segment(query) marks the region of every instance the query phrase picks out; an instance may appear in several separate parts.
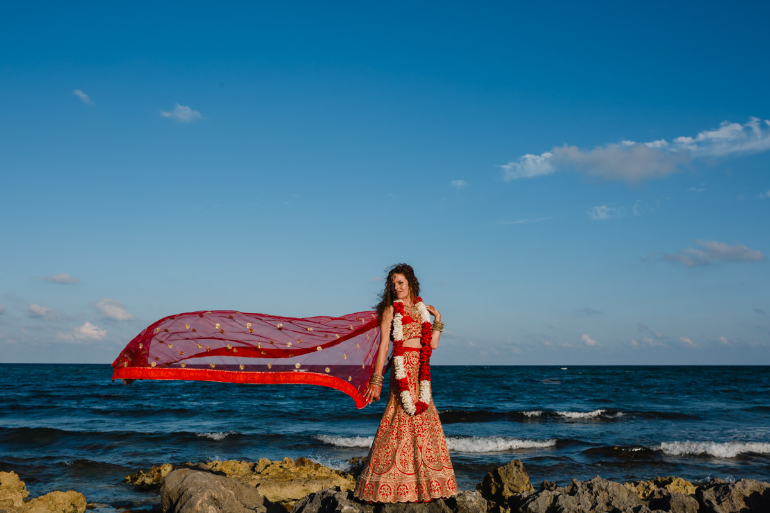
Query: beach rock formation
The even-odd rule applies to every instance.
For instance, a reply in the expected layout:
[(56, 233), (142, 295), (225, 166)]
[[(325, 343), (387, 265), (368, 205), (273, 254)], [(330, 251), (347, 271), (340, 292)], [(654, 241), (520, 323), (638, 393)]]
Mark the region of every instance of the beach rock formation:
[(84, 513), (86, 509), (86, 499), (83, 494), (73, 491), (55, 491), (31, 500), (25, 504), (22, 513)]
[(153, 466), (146, 472), (141, 470), (137, 473), (126, 476), (125, 475), (124, 482), (135, 486), (142, 490), (148, 490), (158, 488), (162, 485), (167, 475), (174, 470), (174, 465), (167, 463), (159, 466)]
[(712, 479), (709, 483), (696, 489), (696, 498), (700, 505), (700, 513), (731, 513), (735, 512), (746, 513), (765, 513), (770, 512), (770, 483), (767, 483), (749, 479), (743, 479), (730, 483), (720, 479)]
[(161, 489), (161, 506), (163, 511), (167, 513), (283, 513), (283, 508), (272, 504), (252, 486), (247, 485), (234, 479), (208, 472), (188, 469), (178, 469), (168, 474)]
[(639, 497), (637, 493), (620, 483), (605, 480), (597, 476), (587, 481), (582, 482), (574, 479), (567, 485), (563, 487), (555, 487), (547, 485), (536, 491), (530, 491), (509, 497), (506, 507), (515, 512), (528, 513), (549, 513), (559, 511), (574, 513), (603, 512), (614, 512), (614, 511), (639, 513), (647, 508)]
[(421, 503), (365, 504), (354, 499), (352, 491), (345, 491), (337, 487), (322, 490), (311, 494), (304, 498), (295, 505), (290, 513), (456, 513), (483, 513), (487, 510), (485, 501), (477, 491), (461, 492), (456, 499), (444, 500), (440, 499), (427, 503)]
[(269, 502), (282, 505), (288, 510), (299, 500), (311, 493), (325, 488), (339, 487), (343, 490), (353, 490), (355, 486), (355, 478), (350, 474), (329, 468), (305, 458), (299, 458), (295, 461), (291, 458), (285, 458), (281, 461), (273, 461), (263, 458), (256, 462), (232, 460), (175, 466), (170, 464), (154, 466), (146, 472), (142, 471), (125, 477), (124, 481), (137, 486), (141, 489), (151, 489), (162, 485), (169, 474), (176, 469), (204, 470), (231, 478), (258, 490)]
[(29, 494), (25, 485), (14, 472), (0, 472), (0, 513), (84, 513), (86, 506), (86, 500), (83, 494), (73, 491), (55, 491), (31, 500), (25, 501)]
[(677, 477), (670, 476), (668, 477), (657, 477), (653, 480), (645, 481), (637, 481), (630, 483), (624, 483), (625, 486), (635, 491), (642, 500), (648, 500), (662, 494), (661, 489), (668, 492), (669, 494), (678, 493), (688, 495), (694, 495), (696, 488), (692, 483), (684, 479)]
[(0, 472), (0, 513), (4, 510), (12, 512), (12, 508), (21, 508), (24, 500), (29, 494), (24, 483), (20, 479), (16, 473), (12, 472)]
[(510, 510), (508, 503), (510, 497), (526, 492), (534, 490), (530, 482), (521, 460), (515, 459), (507, 464), (488, 472), (476, 488), (481, 493), (482, 497), (488, 501), (490, 505), (490, 513), (503, 513)]

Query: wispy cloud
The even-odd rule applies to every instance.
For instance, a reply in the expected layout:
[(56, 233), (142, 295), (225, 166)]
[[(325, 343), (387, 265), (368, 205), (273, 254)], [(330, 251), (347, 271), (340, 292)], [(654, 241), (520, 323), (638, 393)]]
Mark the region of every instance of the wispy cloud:
[(674, 264), (680, 263), (688, 267), (693, 267), (718, 263), (737, 262), (756, 262), (765, 260), (766, 256), (759, 251), (750, 249), (743, 245), (738, 244), (730, 245), (716, 241), (708, 241), (696, 239), (693, 242), (701, 247), (701, 249), (691, 247), (679, 250), (676, 254), (664, 254), (664, 259)]
[(28, 304), (28, 312), (30, 316), (38, 318), (47, 318), (51, 316), (53, 312), (51, 308), (33, 303)]
[(761, 315), (766, 315), (766, 312), (763, 310), (755, 307), (754, 312)]
[(549, 217), (544, 217), (533, 219), (525, 219), (510, 221), (500, 221), (499, 224), (509, 225), (524, 224), (543, 221), (555, 218), (552, 216), (547, 216)]
[(89, 105), (94, 105), (94, 103), (91, 99), (89, 95), (79, 89), (75, 89), (74, 91), (73, 89), (73, 94), (79, 98), (85, 103)]
[(699, 347), (698, 345), (693, 342), (690, 338), (684, 337), (680, 337), (679, 340), (682, 344), (684, 346), (690, 348), (695, 348)]
[(718, 338), (720, 344), (725, 345), (730, 345), (730, 341), (724, 336), (720, 336), (719, 339)]
[(74, 277), (67, 273), (62, 273), (54, 275), (44, 277), (45, 280), (51, 282), (62, 284), (74, 284), (80, 281), (75, 277)]
[(567, 145), (555, 147), (539, 155), (527, 154), (502, 166), (504, 180), (509, 181), (546, 175), (561, 170), (573, 170), (589, 176), (610, 180), (637, 182), (655, 178), (663, 178), (681, 169), (694, 159), (713, 157), (727, 157), (735, 155), (761, 152), (770, 150), (770, 121), (752, 117), (746, 124), (725, 121), (716, 129), (702, 131), (694, 137), (682, 136), (669, 141), (663, 139), (647, 142), (623, 141), (587, 149)]
[(468, 186), (468, 184), (465, 180), (459, 179), (461, 180), (454, 180), (450, 182), (451, 186), (458, 190), (458, 191)]
[(589, 307), (585, 307), (577, 311), (580, 313), (589, 314), (589, 315), (594, 314), (601, 314), (602, 312), (596, 309)]
[(118, 300), (106, 299), (101, 299), (93, 303), (94, 308), (105, 318), (118, 321), (126, 321), (133, 320), (134, 316), (126, 310), (124, 304)]
[(591, 346), (597, 346), (598, 344), (595, 340), (591, 339), (588, 334), (583, 334), (581, 338), (582, 342), (586, 344), (584, 345)]
[(203, 118), (202, 114), (199, 111), (192, 109), (188, 106), (183, 106), (177, 103), (175, 109), (169, 112), (161, 111), (160, 113), (162, 117), (171, 118), (184, 123), (190, 123)]
[(762, 193), (758, 196), (761, 199), (766, 199), (770, 198), (770, 190), (769, 188), (766, 192)]
[(703, 192), (707, 189), (705, 189), (706, 183), (702, 183), (697, 187), (694, 186), (687, 189), (686, 188), (686, 192), (690, 192), (699, 193)]
[(605, 205), (597, 206), (592, 207), (588, 212), (589, 219), (594, 220), (605, 220), (613, 218), (624, 217), (626, 210), (624, 206), (617, 206), (613, 203)]
[(92, 342), (104, 340), (107, 334), (106, 330), (102, 329), (95, 325), (87, 321), (82, 325), (75, 328), (71, 331), (66, 333), (58, 332), (57, 336), (61, 339), (74, 342)]

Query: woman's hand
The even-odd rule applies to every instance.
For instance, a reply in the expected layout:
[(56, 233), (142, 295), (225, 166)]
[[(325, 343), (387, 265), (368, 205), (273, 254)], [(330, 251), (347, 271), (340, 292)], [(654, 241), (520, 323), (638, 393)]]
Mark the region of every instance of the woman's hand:
[(372, 404), (371, 403), (380, 399), (380, 395), (382, 390), (382, 385), (376, 385), (368, 384), (364, 396), (368, 404)]
[(430, 305), (426, 305), (426, 309), (430, 312), (429, 313), (433, 315), (435, 319), (434, 320), (440, 322), (441, 318), (441, 314), (440, 313), (434, 306)]

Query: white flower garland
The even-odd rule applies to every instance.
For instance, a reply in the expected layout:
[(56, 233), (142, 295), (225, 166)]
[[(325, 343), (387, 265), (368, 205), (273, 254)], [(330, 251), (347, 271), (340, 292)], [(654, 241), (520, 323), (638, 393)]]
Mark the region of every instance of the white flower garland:
[[(403, 351), (403, 316), (396, 307), (396, 312), (394, 316), (393, 323), (394, 353), (393, 362), (395, 377), (397, 381), (406, 380), (407, 376), (405, 369)], [(401, 387), (400, 396), (404, 411), (411, 416), (417, 413), (418, 407), (422, 412), (427, 408), (431, 401), (432, 396), (431, 391), (431, 383), (429, 379), (421, 379), (419, 385), (418, 404), (414, 403), (411, 393), (408, 387)], [(426, 342), (422, 340), (422, 328), (426, 323), (430, 325), (430, 315), (421, 298), (414, 298), (419, 300), (415, 305), (417, 308), (421, 323), (421, 340), (423, 344)], [(404, 303), (401, 301), (395, 301), (394, 303)]]

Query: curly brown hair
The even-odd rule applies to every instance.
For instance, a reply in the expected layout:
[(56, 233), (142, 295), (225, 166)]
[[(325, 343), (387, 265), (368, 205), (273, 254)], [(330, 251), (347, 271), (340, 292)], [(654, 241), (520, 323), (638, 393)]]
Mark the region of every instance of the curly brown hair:
[(376, 307), (378, 318), (381, 319), (384, 312), (387, 307), (392, 305), (397, 298), (393, 284), (393, 274), (402, 274), (406, 279), (409, 285), (409, 293), (412, 298), (419, 296), (420, 290), (420, 286), (413, 269), (410, 265), (403, 263), (398, 263), (385, 269), (388, 272), (383, 292), (379, 296), (380, 300)]

